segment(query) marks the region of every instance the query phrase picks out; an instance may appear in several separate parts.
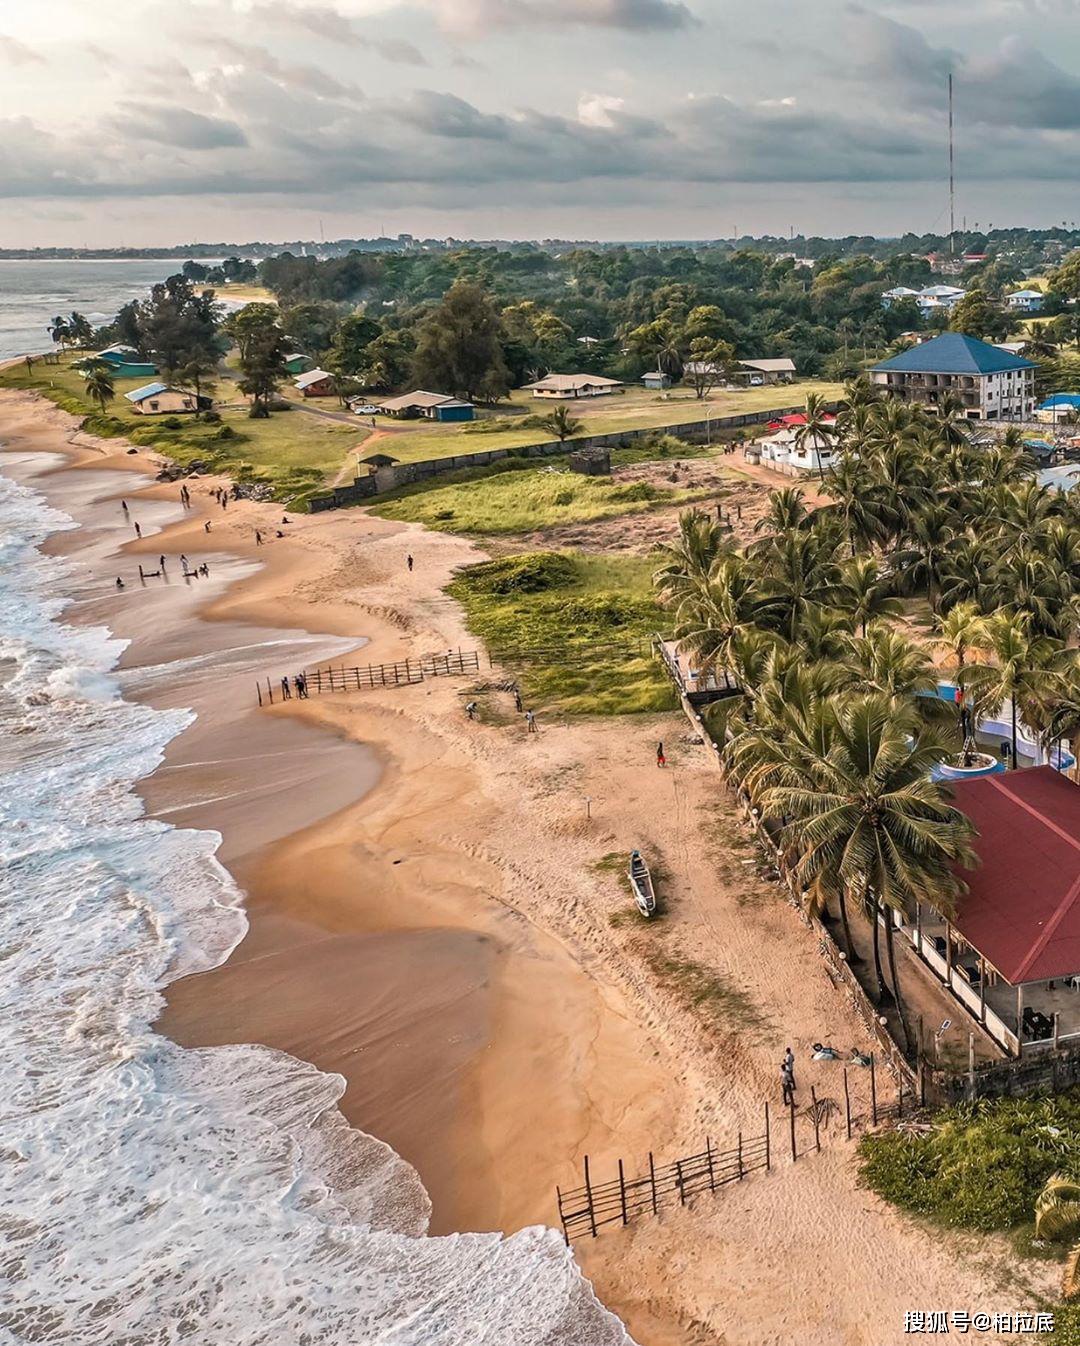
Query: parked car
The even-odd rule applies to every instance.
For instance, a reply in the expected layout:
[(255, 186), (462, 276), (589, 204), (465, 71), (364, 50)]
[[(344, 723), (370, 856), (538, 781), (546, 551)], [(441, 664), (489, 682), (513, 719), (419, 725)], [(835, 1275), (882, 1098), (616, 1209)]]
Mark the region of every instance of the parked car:
[(364, 402), (358, 403), (354, 402), (349, 404), (352, 411), (358, 415), (373, 415), (380, 412), (381, 408), (376, 404)]

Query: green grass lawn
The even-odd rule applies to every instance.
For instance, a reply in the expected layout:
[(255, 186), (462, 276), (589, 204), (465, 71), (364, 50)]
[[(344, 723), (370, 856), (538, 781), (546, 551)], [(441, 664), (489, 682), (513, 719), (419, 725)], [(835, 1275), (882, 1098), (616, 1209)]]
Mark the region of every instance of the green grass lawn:
[[(803, 405), (808, 392), (816, 392), (831, 400), (843, 394), (841, 384), (807, 380), (791, 384), (731, 391), (716, 390), (705, 400), (695, 398), (692, 391), (676, 387), (664, 394), (636, 388), (608, 396), (565, 403), (574, 418), (582, 421), (582, 434), (609, 434), (624, 430), (654, 428), (749, 412)], [(406, 462), (500, 448), (514, 448), (554, 437), (534, 421), (550, 413), (562, 403), (544, 403), (517, 389), (492, 411), (481, 410), (477, 421), (456, 425), (432, 423), (395, 422), (388, 418), (377, 418), (378, 427), (388, 432), (378, 449)]]
[(644, 482), (618, 483), (604, 477), (591, 477), (552, 467), (538, 468), (531, 465), (527, 468), (484, 473), (464, 471), (449, 485), (444, 478), (404, 488), (373, 506), (373, 511), (384, 517), (406, 522), (418, 522), (435, 530), (486, 535), (517, 533), (572, 523), (584, 523), (669, 505), (686, 504), (713, 494), (711, 490), (668, 489)]
[(674, 689), (649, 651), (648, 638), (664, 620), (652, 594), (651, 577), (656, 561), (648, 557), (594, 557), (574, 553), (534, 552), (468, 567), (449, 585), (448, 592), (463, 604), (470, 628), (485, 641), (492, 654), (517, 674), (526, 706), (543, 714), (615, 714), (663, 710), (675, 706)]
[[(148, 417), (137, 414), (123, 394), (150, 381), (144, 378), (114, 380), (116, 395), (103, 418), (86, 396), (82, 377), (70, 364), (83, 356), (65, 356), (58, 365), (36, 363), (31, 373), (22, 364), (0, 372), (0, 387), (24, 388), (41, 393), (74, 415), (88, 418), (87, 430), (107, 436), (124, 436), (136, 444), (156, 450), (178, 463), (205, 462), (209, 469), (230, 474), (239, 480), (268, 482), (274, 489), (275, 497), (298, 507), (304, 497), (334, 478), (352, 449), (362, 442), (368, 432), (359, 423), (356, 427), (308, 415), (302, 409), (275, 413), (269, 418), (253, 420), (241, 406), (222, 409), (217, 424), (189, 416)], [(235, 397), (235, 389), (224, 380), (216, 390), (223, 398)]]

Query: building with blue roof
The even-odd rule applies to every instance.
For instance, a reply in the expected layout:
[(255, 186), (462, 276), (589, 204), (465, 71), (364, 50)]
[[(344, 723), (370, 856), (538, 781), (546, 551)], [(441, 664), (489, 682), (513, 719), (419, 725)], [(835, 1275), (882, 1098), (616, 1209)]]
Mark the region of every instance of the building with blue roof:
[(949, 395), (957, 401), (968, 420), (1031, 420), (1034, 413), (1035, 364), (999, 347), (959, 333), (949, 332), (913, 347), (871, 369), (871, 380), (885, 389), (889, 396), (934, 409)]
[(1055, 424), (1072, 419), (1072, 413), (1080, 414), (1080, 394), (1070, 393), (1058, 393), (1047, 398), (1037, 407), (1035, 415), (1037, 420), (1044, 423)]
[(143, 415), (158, 415), (190, 413), (209, 408), (212, 404), (211, 399), (159, 382), (153, 382), (123, 395), (132, 405), (133, 412)]

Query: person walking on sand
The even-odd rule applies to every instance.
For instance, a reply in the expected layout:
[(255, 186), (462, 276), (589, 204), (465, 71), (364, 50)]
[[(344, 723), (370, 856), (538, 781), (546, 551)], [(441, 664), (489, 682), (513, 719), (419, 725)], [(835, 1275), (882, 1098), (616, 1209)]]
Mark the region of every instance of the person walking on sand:
[(525, 716), (528, 732), (533, 733), (537, 732), (535, 714), (531, 709), (525, 712)]
[(159, 568), (162, 573), (164, 573), (166, 568), (166, 559), (163, 554), (159, 556)]
[(657, 767), (662, 768), (666, 766), (666, 760), (664, 752), (663, 742), (661, 741), (657, 743), (656, 757)]
[(286, 675), (281, 678), (281, 688), (283, 700), (291, 699), (291, 693), (289, 679)]
[(208, 534), (211, 532), (211, 521), (208, 519), (204, 521), (204, 532)]
[(182, 571), (185, 575), (188, 571), (188, 560), (185, 554), (180, 554), (180, 560)]
[(140, 524), (136, 521), (134, 525), (135, 535), (136, 533), (137, 538), (141, 538), (141, 528)]
[(414, 559), (411, 553), (408, 554), (406, 559), (407, 563), (407, 568), (409, 572), (412, 572), (414, 568)]
[(782, 1101), (784, 1106), (794, 1106), (795, 1081), (794, 1076), (788, 1067), (786, 1059), (781, 1065)]
[(129, 515), (129, 510), (125, 500), (122, 499), (120, 503), (123, 514), (124, 513), (125, 517)]
[(520, 713), (523, 711), (523, 704), (520, 689), (515, 685), (514, 690), (515, 707), (517, 712)]
[(295, 681), (297, 693), (300, 699), (308, 699), (308, 693), (305, 673), (301, 673), (295, 676)]
[(255, 541), (257, 546), (261, 546), (263, 543), (262, 535), (260, 531), (256, 529), (255, 534)]

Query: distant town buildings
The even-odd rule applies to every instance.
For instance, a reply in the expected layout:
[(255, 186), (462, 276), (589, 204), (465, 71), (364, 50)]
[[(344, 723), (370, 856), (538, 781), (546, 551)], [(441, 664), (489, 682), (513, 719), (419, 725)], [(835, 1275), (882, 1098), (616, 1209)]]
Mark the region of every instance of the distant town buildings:
[(1006, 296), (1004, 301), (1006, 306), (1013, 311), (1025, 314), (1037, 314), (1043, 309), (1044, 297), (1041, 291), (1029, 289), (1022, 289)]
[(918, 290), (903, 286), (898, 286), (882, 294), (882, 305), (887, 308), (904, 299), (913, 299), (924, 316), (940, 310), (950, 311), (966, 293), (963, 288), (941, 284), (937, 284)]
[(890, 396), (933, 408), (940, 405), (946, 394), (956, 396), (967, 418), (991, 420), (1031, 420), (1034, 410), (1034, 381), (1035, 367), (1032, 363), (998, 347), (965, 335), (949, 332), (914, 347), (872, 368), (871, 381), (884, 387)]
[(552, 400), (602, 396), (610, 394), (621, 385), (619, 380), (595, 374), (548, 374), (544, 378), (532, 383), (523, 385), (525, 389), (531, 390), (534, 397)]

